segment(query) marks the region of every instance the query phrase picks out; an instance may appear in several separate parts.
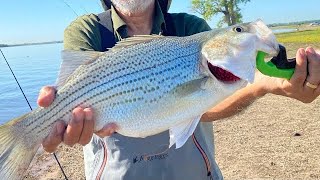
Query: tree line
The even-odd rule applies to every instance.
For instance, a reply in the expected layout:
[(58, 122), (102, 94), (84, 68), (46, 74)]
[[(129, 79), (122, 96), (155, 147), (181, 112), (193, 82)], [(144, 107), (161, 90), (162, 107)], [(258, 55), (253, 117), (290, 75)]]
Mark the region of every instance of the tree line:
[[(221, 26), (226, 25), (230, 26), (238, 23), (242, 23), (242, 17), (241, 10), (239, 7), (240, 4), (245, 4), (251, 1), (252, 0), (192, 0), (192, 7), (191, 7), (193, 11), (200, 14), (205, 20), (209, 20), (214, 16), (221, 14), (223, 15), (222, 17), (217, 24), (217, 27), (223, 27)], [(310, 23), (320, 23), (320, 20), (311, 20), (309, 21), (292, 22), (288, 23), (277, 23), (271, 24), (268, 26), (274, 27), (272, 26), (294, 25), (300, 25)]]
[(209, 20), (214, 16), (219, 14), (223, 14), (223, 15), (222, 19), (220, 19), (217, 25), (219, 27), (223, 26), (225, 24), (229, 26), (239, 23), (243, 22), (242, 21), (241, 9), (239, 8), (239, 4), (245, 4), (251, 0), (192, 0), (192, 10), (202, 15), (205, 20)]
[(8, 45), (6, 44), (0, 44), (0, 47), (8, 47)]
[(63, 41), (52, 41), (48, 42), (43, 42), (29, 43), (15, 44), (9, 44), (11, 45), (5, 44), (0, 44), (0, 47), (7, 47), (20, 46), (24, 46), (35, 45), (50, 44), (63, 43)]

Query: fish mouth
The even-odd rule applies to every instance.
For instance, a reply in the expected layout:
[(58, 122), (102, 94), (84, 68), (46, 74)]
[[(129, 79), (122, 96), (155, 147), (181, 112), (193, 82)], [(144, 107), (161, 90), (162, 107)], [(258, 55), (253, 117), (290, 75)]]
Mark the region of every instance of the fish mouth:
[(212, 65), (209, 61), (208, 63), (208, 67), (210, 71), (217, 79), (226, 83), (233, 83), (241, 80), (242, 79), (232, 73), (224, 69), (217, 66)]

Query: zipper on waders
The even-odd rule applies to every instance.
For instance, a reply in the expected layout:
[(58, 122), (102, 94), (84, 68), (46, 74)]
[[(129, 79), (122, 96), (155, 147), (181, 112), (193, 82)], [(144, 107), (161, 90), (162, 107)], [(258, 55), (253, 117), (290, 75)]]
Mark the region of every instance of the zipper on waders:
[(210, 180), (213, 180), (211, 169), (211, 165), (208, 157), (203, 149), (197, 140), (194, 133), (192, 135), (192, 139), (194, 143), (199, 151), (204, 160), (206, 166), (207, 172), (207, 176), (208, 176)]
[(96, 179), (96, 180), (100, 180), (106, 165), (107, 161), (107, 148), (105, 142), (102, 140), (100, 140), (101, 145), (103, 148), (103, 157), (104, 155), (102, 163), (97, 174)]

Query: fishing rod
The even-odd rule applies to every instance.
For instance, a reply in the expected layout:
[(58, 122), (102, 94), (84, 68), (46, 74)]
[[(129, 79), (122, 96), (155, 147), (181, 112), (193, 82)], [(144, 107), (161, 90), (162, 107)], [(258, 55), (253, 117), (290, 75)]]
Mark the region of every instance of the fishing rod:
[[(1, 48), (0, 47), (0, 51), (5, 61), (11, 72), (11, 73), (13, 76), (20, 89), (20, 90), (22, 93), (31, 111), (33, 110), (23, 90), (14, 73), (11, 67), (4, 54)], [(63, 168), (60, 163), (56, 155), (56, 153), (53, 153), (53, 155), (60, 168), (60, 169), (64, 176), (66, 180), (68, 180), (68, 179), (63, 169)]]

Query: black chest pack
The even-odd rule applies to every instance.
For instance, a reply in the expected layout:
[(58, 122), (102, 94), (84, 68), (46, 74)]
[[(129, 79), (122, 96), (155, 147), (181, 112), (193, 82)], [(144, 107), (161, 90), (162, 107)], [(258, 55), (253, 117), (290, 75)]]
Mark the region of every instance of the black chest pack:
[[(114, 33), (113, 24), (111, 16), (111, 11), (110, 9), (102, 13), (98, 14), (99, 26), (101, 37), (101, 49), (103, 50), (107, 50), (108, 48), (112, 48), (116, 43), (116, 41)], [(168, 13), (164, 13), (164, 16), (166, 27), (162, 33), (162, 35), (167, 36), (176, 36), (176, 32), (174, 26), (171, 15)]]

